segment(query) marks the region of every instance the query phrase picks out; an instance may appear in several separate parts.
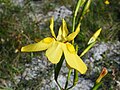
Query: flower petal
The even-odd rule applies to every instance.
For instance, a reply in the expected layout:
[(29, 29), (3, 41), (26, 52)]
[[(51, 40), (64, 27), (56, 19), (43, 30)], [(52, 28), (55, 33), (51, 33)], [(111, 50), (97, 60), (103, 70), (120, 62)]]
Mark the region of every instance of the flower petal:
[(37, 43), (28, 45), (21, 48), (21, 52), (33, 52), (45, 50), (50, 47), (54, 40), (53, 38), (48, 37), (46, 38), (45, 38), (39, 42)]
[(68, 41), (70, 41), (74, 39), (80, 31), (80, 25), (82, 24), (79, 23), (75, 31), (75, 32), (72, 33), (68, 35), (67, 40)]
[(66, 36), (67, 38), (68, 32), (67, 25), (64, 19), (62, 21), (62, 25), (60, 26), (57, 38), (58, 41), (66, 41)]
[(63, 51), (62, 50), (61, 43), (56, 41), (54, 41), (52, 45), (52, 47), (48, 48), (48, 50), (46, 52), (46, 56), (48, 57), (49, 61), (50, 61), (54, 64), (58, 63), (60, 61)]
[(61, 28), (60, 26), (57, 38), (57, 41), (62, 41), (63, 38), (62, 33), (63, 33)]
[(51, 33), (54, 38), (56, 38), (56, 36), (54, 30), (54, 18), (52, 17), (50, 21), (50, 27)]
[(102, 29), (101, 28), (95, 32), (88, 42), (88, 44), (90, 44), (94, 42), (94, 40), (95, 42), (98, 37)]
[(63, 37), (65, 38), (68, 34), (67, 24), (66, 23), (64, 19), (62, 21), (62, 25)]
[(87, 70), (87, 66), (86, 65), (82, 60), (76, 53), (74, 47), (74, 46), (69, 43), (63, 45), (62, 46), (64, 53), (67, 64), (72, 68), (76, 69), (77, 70), (82, 74), (86, 74), (85, 73)]

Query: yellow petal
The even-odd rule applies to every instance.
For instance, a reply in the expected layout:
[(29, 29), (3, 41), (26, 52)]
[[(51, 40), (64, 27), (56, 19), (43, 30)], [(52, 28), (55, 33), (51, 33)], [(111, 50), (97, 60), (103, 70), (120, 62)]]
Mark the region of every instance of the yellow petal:
[(100, 27), (100, 29), (96, 31), (90, 39), (88, 43), (89, 44), (93, 43), (95, 40), (96, 42), (96, 40), (98, 37), (102, 29)]
[(52, 17), (50, 21), (50, 27), (51, 33), (54, 38), (56, 38), (56, 36), (54, 30), (54, 18)]
[(65, 43), (67, 44), (63, 44), (62, 46), (64, 53), (67, 64), (72, 68), (76, 69), (78, 71), (82, 74), (85, 74), (87, 70), (87, 66), (86, 65), (82, 60), (76, 53), (74, 47), (74, 46), (69, 43)]
[(62, 21), (62, 25), (60, 26), (57, 38), (58, 41), (62, 41), (63, 42), (67, 40), (66, 38), (68, 34), (68, 31), (66, 23), (64, 19)]
[(63, 51), (62, 50), (61, 43), (56, 41), (54, 41), (51, 47), (47, 49), (49, 50), (46, 51), (46, 55), (49, 60), (50, 61), (54, 64), (58, 63), (60, 61)]
[(45, 38), (39, 42), (37, 43), (28, 45), (21, 48), (21, 52), (33, 52), (45, 50), (51, 46), (51, 45), (54, 40), (53, 38), (48, 37), (46, 38)]
[(72, 33), (68, 35), (67, 40), (70, 41), (74, 39), (80, 31), (80, 25), (82, 24), (79, 23), (75, 31), (75, 32)]
[(65, 38), (68, 34), (67, 24), (66, 23), (64, 19), (62, 21), (62, 25), (63, 37)]
[(61, 28), (60, 26), (57, 38), (57, 41), (62, 41), (63, 38), (62, 33), (63, 33)]

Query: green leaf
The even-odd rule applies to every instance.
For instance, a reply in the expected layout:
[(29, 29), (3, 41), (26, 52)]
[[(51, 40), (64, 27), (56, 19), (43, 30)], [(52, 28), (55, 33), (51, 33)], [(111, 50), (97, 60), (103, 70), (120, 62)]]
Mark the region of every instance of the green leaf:
[(91, 43), (81, 54), (80, 57), (81, 57), (89, 51), (89, 49), (97, 42), (95, 42)]

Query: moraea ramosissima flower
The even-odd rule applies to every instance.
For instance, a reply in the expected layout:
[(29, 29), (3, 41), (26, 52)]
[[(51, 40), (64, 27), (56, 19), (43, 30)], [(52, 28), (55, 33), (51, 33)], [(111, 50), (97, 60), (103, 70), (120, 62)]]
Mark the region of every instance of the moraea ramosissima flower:
[(57, 37), (56, 36), (54, 32), (54, 20), (55, 19), (51, 18), (50, 27), (51, 33), (53, 37), (52, 38), (50, 37), (45, 38), (39, 42), (37, 43), (28, 45), (21, 48), (21, 51), (24, 52), (33, 52), (46, 50), (46, 55), (48, 59), (51, 63), (56, 64), (60, 61), (61, 58), (63, 53), (64, 53), (65, 58), (68, 65), (72, 68), (78, 70), (81, 74), (85, 74), (86, 70), (87, 72), (87, 67), (85, 63), (82, 60), (76, 53), (74, 46), (70, 43), (69, 42), (73, 40), (77, 35), (80, 31), (80, 25), (79, 23), (75, 31), (72, 33), (68, 35), (69, 32), (68, 31), (66, 23), (64, 19), (62, 20), (62, 24), (59, 29), (59, 31)]

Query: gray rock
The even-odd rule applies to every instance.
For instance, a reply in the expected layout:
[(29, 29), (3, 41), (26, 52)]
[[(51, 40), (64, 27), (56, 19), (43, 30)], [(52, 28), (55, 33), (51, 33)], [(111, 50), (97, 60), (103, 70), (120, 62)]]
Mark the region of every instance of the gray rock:
[(55, 8), (55, 10), (50, 12), (48, 12), (48, 16), (51, 16), (49, 17), (53, 16), (55, 21), (56, 20), (59, 18), (62, 19), (66, 17), (68, 17), (72, 15), (72, 11), (71, 11), (64, 6), (62, 6), (58, 8)]

